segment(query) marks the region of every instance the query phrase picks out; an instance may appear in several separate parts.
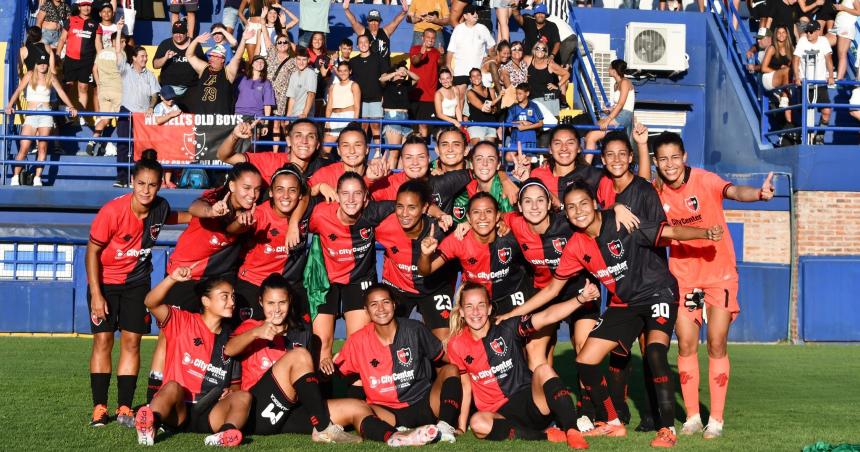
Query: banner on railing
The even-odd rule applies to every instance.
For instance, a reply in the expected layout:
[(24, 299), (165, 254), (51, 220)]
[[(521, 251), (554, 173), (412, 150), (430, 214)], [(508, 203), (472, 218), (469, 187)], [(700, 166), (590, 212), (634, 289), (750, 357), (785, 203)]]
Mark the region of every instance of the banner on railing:
[(160, 125), (156, 121), (154, 116), (143, 113), (133, 113), (134, 149), (134, 158), (138, 161), (143, 151), (147, 149), (155, 149), (158, 154), (158, 160), (164, 163), (217, 162), (217, 150), (221, 143), (238, 123), (242, 121), (242, 117), (235, 115), (207, 115), (183, 114)]

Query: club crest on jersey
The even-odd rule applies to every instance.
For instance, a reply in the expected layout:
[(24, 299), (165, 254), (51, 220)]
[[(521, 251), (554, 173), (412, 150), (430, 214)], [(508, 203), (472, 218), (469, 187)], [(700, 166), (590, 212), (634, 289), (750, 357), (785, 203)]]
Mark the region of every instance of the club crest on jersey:
[(697, 196), (691, 196), (685, 200), (685, 204), (686, 206), (690, 211), (695, 213), (699, 211), (699, 202), (697, 198)]
[(411, 349), (408, 347), (397, 350), (396, 355), (399, 362), (402, 366), (408, 366), (412, 363), (412, 358)]
[(494, 353), (500, 356), (504, 356), (507, 351), (507, 347), (505, 341), (501, 336), (497, 338), (490, 341), (490, 346)]
[(240, 309), (239, 314), (241, 320), (244, 321), (249, 319), (253, 317), (253, 308), (251, 307), (244, 307)]
[(359, 232), (360, 237), (365, 240), (371, 239), (370, 238), (373, 232), (373, 228), (361, 228)]
[(270, 359), (266, 357), (263, 357), (261, 361), (261, 366), (260, 364), (261, 369), (265, 369), (263, 370), (270, 368), (272, 365), (272, 363)]
[(619, 258), (623, 255), (624, 251), (622, 244), (620, 240), (613, 240), (607, 244), (607, 248), (614, 258)]
[(558, 254), (562, 254), (564, 247), (567, 243), (567, 239), (563, 238), (556, 238), (552, 240), (552, 244), (553, 248)]
[(466, 208), (461, 206), (457, 206), (453, 208), (453, 215), (455, 219), (461, 220), (466, 217), (465, 216), (466, 212)]
[(433, 193), (433, 201), (435, 205), (440, 206), (441, 206), (442, 203), (441, 196), (439, 193)]
[(158, 236), (159, 236), (162, 225), (160, 222), (159, 224), (155, 224), (151, 225), (149, 230), (150, 236), (152, 240), (157, 240)]
[(500, 262), (504, 264), (506, 264), (509, 262), (512, 255), (511, 249), (510, 247), (506, 247), (497, 250), (497, 254)]

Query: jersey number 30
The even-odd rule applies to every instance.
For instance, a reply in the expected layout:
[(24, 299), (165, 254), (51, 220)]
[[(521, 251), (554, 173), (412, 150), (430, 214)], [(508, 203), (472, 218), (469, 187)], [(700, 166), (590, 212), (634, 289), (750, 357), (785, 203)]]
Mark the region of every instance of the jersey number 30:
[(659, 303), (651, 306), (652, 312), (652, 318), (662, 317), (666, 318), (670, 318), (670, 311), (668, 303)]

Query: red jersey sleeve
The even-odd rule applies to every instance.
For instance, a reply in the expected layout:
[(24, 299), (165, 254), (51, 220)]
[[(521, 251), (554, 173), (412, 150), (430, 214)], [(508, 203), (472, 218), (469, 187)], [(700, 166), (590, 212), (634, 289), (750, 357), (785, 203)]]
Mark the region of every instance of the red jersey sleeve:
[(555, 278), (565, 280), (570, 278), (584, 269), (584, 267), (580, 261), (575, 249), (577, 247), (576, 242), (576, 237), (575, 235), (569, 239), (563, 251), (560, 259), (560, 263), (555, 272)]
[(262, 324), (262, 321), (258, 320), (248, 319), (240, 324), (236, 329), (232, 332), (231, 337), (235, 337), (245, 333), (253, 329)]
[(180, 309), (174, 306), (169, 307), (168, 315), (163, 322), (159, 322), (158, 326), (164, 333), (165, 337), (171, 336), (171, 337), (175, 336), (185, 330), (190, 330), (189, 324), (194, 314)]
[(449, 362), (457, 367), (461, 374), (463, 374), (467, 372), (466, 364), (465, 363), (460, 355), (457, 350), (456, 342), (457, 337), (453, 337), (449, 342), (447, 348), (447, 355)]
[(107, 246), (110, 242), (112, 237), (115, 233), (117, 228), (116, 220), (119, 216), (113, 215), (108, 211), (108, 204), (100, 209), (93, 221), (90, 232), (89, 240), (101, 247)]
[(463, 246), (462, 241), (458, 240), (454, 235), (450, 235), (444, 239), (438, 247), (437, 251), (442, 258), (447, 261), (459, 258), (459, 250), (462, 250)]
[(727, 189), (733, 185), (733, 184), (725, 180), (718, 175), (709, 171), (702, 171), (697, 173), (701, 180), (700, 184), (705, 187), (708, 192), (716, 194), (719, 193), (719, 199), (725, 199)]
[(338, 369), (341, 374), (345, 376), (359, 373), (360, 369), (352, 359), (356, 352), (354, 345), (355, 340), (349, 340), (356, 336), (352, 336), (346, 340), (342, 348), (334, 360), (334, 364)]
[(203, 192), (198, 199), (202, 200), (210, 204), (215, 204), (220, 200), (218, 194), (218, 189), (210, 189)]
[(242, 154), (247, 162), (253, 165), (259, 170), (266, 185), (269, 184), (272, 176), (276, 171), (290, 161), (289, 154), (284, 153), (264, 152), (259, 153), (246, 153)]

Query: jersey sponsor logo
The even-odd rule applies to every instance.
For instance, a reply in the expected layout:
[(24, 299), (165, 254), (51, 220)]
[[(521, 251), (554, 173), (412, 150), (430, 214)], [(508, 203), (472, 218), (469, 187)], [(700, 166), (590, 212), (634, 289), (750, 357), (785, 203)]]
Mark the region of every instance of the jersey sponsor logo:
[(500, 356), (504, 356), (507, 352), (507, 346), (502, 336), (497, 338), (490, 341), (490, 347), (496, 354)]
[(155, 224), (151, 225), (149, 231), (150, 237), (153, 241), (157, 240), (158, 237), (160, 233), (162, 226), (161, 222), (157, 224)]
[(286, 246), (278, 246), (274, 247), (268, 244), (265, 244), (263, 250), (265, 254), (278, 253), (286, 253), (288, 250)]
[(411, 349), (408, 347), (397, 350), (396, 355), (399, 362), (402, 366), (407, 367), (412, 363), (412, 356)]
[(504, 264), (506, 264), (509, 262), (512, 255), (511, 248), (509, 247), (505, 247), (497, 250), (497, 254), (500, 262)]
[(261, 361), (260, 368), (264, 370), (266, 370), (272, 367), (272, 361), (267, 357), (263, 357)]
[(616, 239), (607, 243), (607, 247), (612, 256), (616, 258), (619, 258), (623, 256), (624, 252), (623, 246), (621, 241)]
[(279, 235), (280, 235), (280, 231), (277, 229), (274, 228), (270, 230), (269, 233), (271, 237), (275, 237)]
[(453, 208), (453, 215), (456, 219), (461, 220), (465, 217), (466, 211), (465, 207), (459, 206)]
[(115, 257), (115, 259), (119, 260), (125, 257), (139, 257), (143, 260), (152, 253), (150, 248), (139, 249), (135, 249), (134, 248), (124, 251), (118, 248)]
[(361, 228), (358, 234), (362, 237), (361, 238), (365, 240), (369, 240), (373, 233), (373, 228), (371, 227), (367, 227), (369, 228)]
[[(392, 383), (400, 387), (408, 386), (414, 378), (415, 373), (415, 369), (405, 370), (406, 371), (397, 372), (380, 376), (381, 377), (370, 376), (369, 379), (371, 390), (381, 385), (392, 384)], [(397, 383), (403, 383), (402, 385)], [(384, 390), (380, 392), (385, 392)]]
[(664, 203), (662, 207), (663, 207), (664, 213), (668, 213), (670, 211), (671, 205), (668, 203)]
[(476, 374), (472, 373), (471, 375), (473, 380), (477, 381), (485, 379), (491, 379), (483, 383), (486, 384), (496, 380), (497, 376), (503, 377), (508, 372), (513, 369), (512, 357), (495, 366), (491, 366), (489, 369), (481, 370)]
[(623, 273), (628, 270), (628, 265), (626, 260), (617, 264), (608, 266), (606, 268), (600, 269), (596, 271), (595, 276), (599, 278), (603, 283), (611, 282), (613, 280), (617, 280), (623, 278)]
[(126, 242), (130, 241), (133, 237), (131, 234), (126, 234), (126, 235), (122, 237), (122, 240)]
[(186, 352), (185, 352), (183, 356), (183, 358), (182, 363), (185, 365), (190, 365), (193, 360), (190, 354)]
[(553, 248), (557, 254), (562, 254), (564, 248), (567, 242), (567, 239), (563, 238), (556, 238), (552, 240), (552, 244)]
[(221, 241), (216, 235), (212, 235), (210, 238), (209, 243), (214, 246), (216, 246), (223, 247), (228, 245), (229, 243), (225, 241)]
[(398, 254), (399, 252), (399, 248), (396, 246), (392, 246), (391, 249), (392, 254)]
[(380, 363), (377, 359), (373, 358), (369, 363), (372, 367), (377, 368)]
[(698, 199), (697, 196), (693, 195), (685, 199), (685, 204), (688, 209), (692, 212), (695, 213), (699, 211), (700, 204)]
[(203, 345), (203, 341), (202, 338), (196, 337), (193, 340), (194, 345), (199, 347)]
[(680, 226), (698, 223), (698, 222), (702, 221), (702, 214), (697, 214), (690, 217), (678, 219), (671, 219), (672, 226)]

